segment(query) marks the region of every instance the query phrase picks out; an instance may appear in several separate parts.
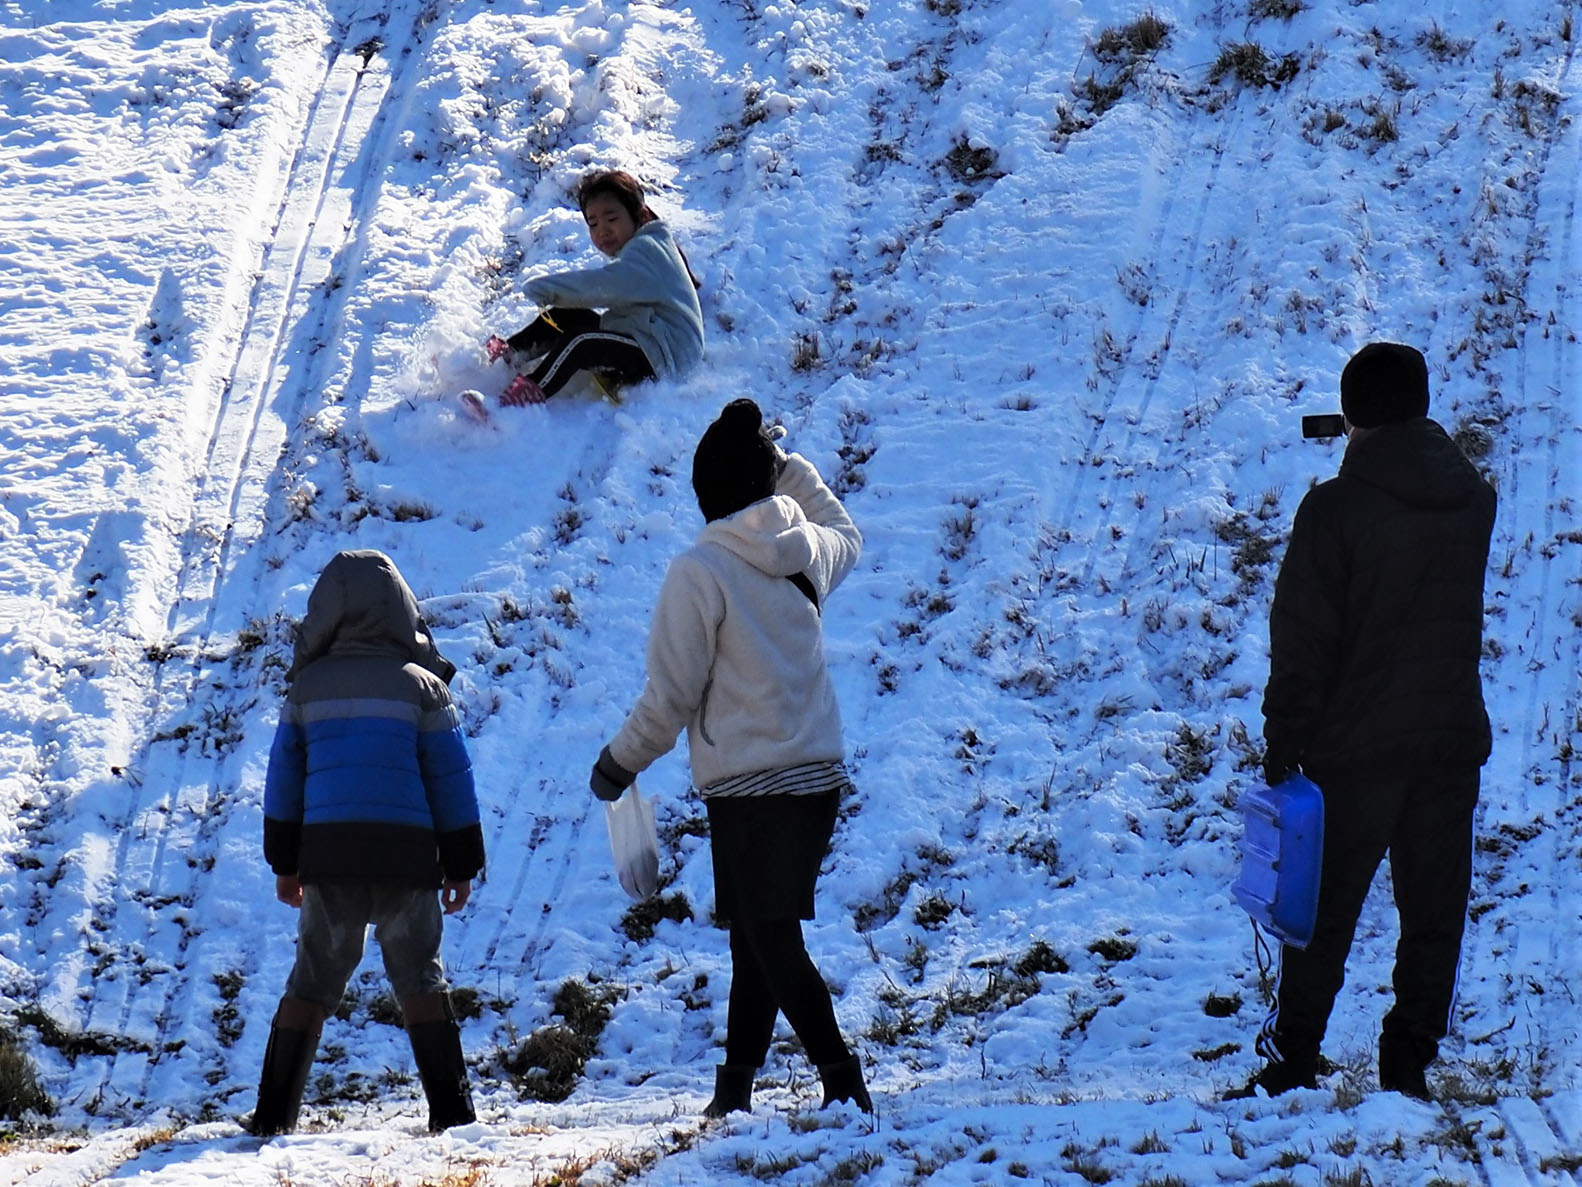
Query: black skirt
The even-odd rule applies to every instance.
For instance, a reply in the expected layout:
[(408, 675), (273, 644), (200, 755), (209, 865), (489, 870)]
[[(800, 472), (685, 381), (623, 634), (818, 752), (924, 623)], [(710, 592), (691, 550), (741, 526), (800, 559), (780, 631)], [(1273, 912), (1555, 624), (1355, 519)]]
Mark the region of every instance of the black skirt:
[(812, 795), (776, 795), (757, 797), (704, 797), (709, 820), (716, 889), (715, 919), (722, 924), (739, 918), (768, 921), (814, 918), (814, 892), (820, 866), (830, 847), (840, 795), (834, 790)]

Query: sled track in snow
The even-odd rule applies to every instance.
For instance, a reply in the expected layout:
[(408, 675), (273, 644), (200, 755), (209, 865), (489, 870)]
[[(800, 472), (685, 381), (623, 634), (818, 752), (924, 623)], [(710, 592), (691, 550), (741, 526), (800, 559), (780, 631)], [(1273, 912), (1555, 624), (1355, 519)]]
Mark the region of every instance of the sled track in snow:
[[(1534, 649), (1528, 666), (1532, 676), (1521, 732), (1522, 757), (1519, 772), (1533, 818), (1545, 821), (1554, 859), (1545, 905), (1550, 913), (1535, 937), (1531, 923), (1521, 932), (1517, 955), (1533, 954), (1532, 978), (1556, 991), (1545, 998), (1555, 1067), (1575, 1069), (1581, 1049), (1574, 1028), (1560, 1016), (1578, 1009), (1575, 988), (1554, 984), (1553, 973), (1572, 965), (1582, 942), (1582, 901), (1575, 892), (1573, 872), (1582, 849), (1582, 792), (1574, 782), (1576, 767), (1571, 754), (1582, 718), (1579, 684), (1582, 673), (1582, 540), (1575, 535), (1582, 504), (1582, 478), (1576, 463), (1582, 452), (1582, 376), (1574, 334), (1582, 319), (1582, 251), (1577, 232), (1578, 205), (1582, 203), (1582, 117), (1574, 102), (1581, 84), (1574, 39), (1570, 39), (1559, 84), (1562, 97), (1544, 141), (1537, 201), (1526, 256), (1535, 261), (1527, 296), (1534, 318), (1525, 325), (1518, 361), (1521, 371), (1521, 436), (1511, 473), (1514, 488), (1531, 478), (1546, 492), (1538, 562)], [(1540, 786), (1527, 777), (1553, 760), (1557, 777)], [(1529, 425), (1546, 441), (1539, 451)]]
[[(594, 798), (582, 783), (555, 780), (546, 799), (527, 813), (532, 822), (528, 830), (527, 859), (520, 864), (511, 879), (502, 918), (481, 946), (468, 943), (464, 932), (451, 966), (483, 983), (491, 970), (498, 975), (501, 953), (517, 968), (528, 970), (535, 978), (534, 961), (542, 951), (553, 904), (560, 899), (569, 880), (582, 835), (595, 806)], [(595, 434), (573, 470), (574, 477), (597, 491), (615, 466), (615, 452), (608, 440)], [(545, 863), (550, 864), (542, 894), (530, 895), (540, 908), (522, 919), (530, 885), (545, 874)], [(564, 844), (552, 850), (552, 856), (539, 858), (563, 822), (566, 828)], [(509, 813), (501, 824), (501, 832), (514, 827), (516, 818)], [(516, 802), (525, 803), (525, 797), (517, 797)]]
[[(1560, 739), (1577, 728), (1579, 639), (1558, 617), (1565, 612), (1566, 589), (1582, 577), (1581, 542), (1565, 539), (1574, 530), (1582, 486), (1576, 467), (1582, 394), (1578, 392), (1577, 343), (1568, 340), (1582, 315), (1582, 266), (1576, 232), (1577, 205), (1582, 196), (1576, 171), (1582, 166), (1582, 125), (1560, 105), (1540, 146), (1538, 191), (1524, 253), (1530, 267), (1525, 305), (1530, 312), (1516, 356), (1521, 405), (1514, 418), (1517, 437), (1501, 495), (1518, 497), (1529, 484), (1546, 493), (1542, 525), (1529, 525), (1540, 560), (1533, 617), (1533, 637), (1528, 670), (1540, 677), (1529, 681), (1521, 735), (1521, 774), (1526, 775), (1545, 760), (1534, 750), (1548, 726)], [(1535, 791), (1526, 807), (1535, 815), (1563, 812), (1564, 777), (1553, 794)], [(1559, 88), (1563, 97), (1572, 96), (1577, 85), (1574, 42), (1568, 42)], [(1512, 550), (1522, 548), (1521, 531), (1506, 539)], [(1569, 517), (1562, 523), (1556, 513), (1570, 508)], [(1562, 771), (1569, 775), (1569, 760), (1562, 758)], [(1542, 678), (1553, 668), (1564, 675)]]
[[(1559, 90), (1572, 101), (1569, 119), (1557, 110), (1546, 149), (1534, 235), (1552, 224), (1557, 229), (1550, 245), (1542, 297), (1551, 302), (1551, 316), (1529, 326), (1545, 325), (1544, 352), (1548, 355), (1539, 386), (1524, 373), (1524, 408), (1546, 408), (1549, 426), (1544, 479), (1547, 491), (1538, 623), (1554, 625), (1553, 651), (1542, 659), (1550, 673), (1552, 745), (1557, 777), (1551, 783), (1550, 824), (1554, 862), (1549, 886), (1548, 971), (1571, 967), (1582, 944), (1582, 899), (1576, 894), (1574, 873), (1582, 846), (1582, 793), (1572, 750), (1582, 731), (1582, 541), (1576, 534), (1582, 503), (1582, 477), (1576, 464), (1582, 450), (1582, 376), (1574, 328), (1582, 324), (1582, 243), (1577, 232), (1578, 207), (1582, 204), (1582, 119), (1574, 102), (1581, 82), (1574, 38), (1569, 40)], [(1563, 1005), (1556, 991), (1549, 1006), (1557, 1067), (1575, 1068), (1582, 1051), (1575, 1028), (1554, 1015), (1574, 1014), (1578, 1007), (1574, 983)], [(1523, 738), (1524, 748), (1541, 744), (1534, 715), (1538, 702), (1536, 679)], [(1554, 178), (1561, 205), (1553, 221), (1544, 213), (1543, 183)], [(1547, 1107), (1539, 1114), (1576, 1149), (1577, 1132), (1567, 1134)], [(1548, 757), (1523, 758), (1523, 772)]]
[(1582, 1138), (1582, 1096), (1573, 1090), (1540, 1101), (1523, 1096), (1507, 1097), (1490, 1106), (1465, 1108), (1452, 1103), (1443, 1104), (1443, 1111), (1450, 1124), (1452, 1137), (1468, 1151), (1465, 1164), (1485, 1187), (1577, 1187), (1579, 1180), (1572, 1168), (1578, 1143)]
[[(312, 349), (328, 330), (338, 258), (350, 247), (360, 208), (377, 190), (380, 141), (389, 111), (404, 94), (411, 49), (379, 56), (392, 16), (384, 11), (342, 24), (326, 51), (294, 154), (279, 180), (279, 196), (226, 382), (214, 408), (204, 462), (181, 547), (162, 661), (145, 704), (150, 736), (134, 762), (139, 775), (133, 802), (116, 828), (113, 871), (92, 911), (112, 923), (123, 954), (136, 956), (141, 978), (124, 959), (112, 976), (94, 978), (81, 1030), (122, 1038), (121, 1049), (107, 1061), (93, 1060), (95, 1082), (73, 1082), (78, 1098), (112, 1110), (152, 1099), (156, 1072), (170, 1057), (192, 1075), (192, 1055), (214, 1052), (213, 1038), (193, 1043), (182, 1032), (213, 1032), (209, 1018), (193, 1017), (195, 990), (216, 970), (192, 967), (188, 951), (200, 933), (187, 919), (215, 865), (239, 771), (239, 717), (256, 690), (237, 686), (228, 672), (240, 627), (254, 617), (263, 568), (260, 543), (282, 510), (272, 501), (276, 464), (313, 385)], [(393, 30), (396, 45), (410, 47), (423, 32), (419, 14)]]
[[(1523, 325), (1515, 359), (1520, 405), (1507, 424), (1503, 442), (1510, 463), (1500, 471), (1501, 514), (1491, 552), (1491, 568), (1500, 569), (1507, 551), (1524, 565), (1504, 583), (1510, 617), (1500, 620), (1523, 645), (1507, 662), (1524, 663), (1527, 693), (1510, 741), (1496, 735), (1496, 751), (1515, 743), (1520, 760), (1486, 768), (1477, 836), (1497, 853), (1511, 845), (1539, 844), (1550, 855), (1547, 887), (1512, 886), (1503, 868), (1483, 889), (1496, 899), (1494, 907), (1468, 926), (1462, 968), (1506, 969), (1506, 990), (1489, 989), (1496, 1015), (1477, 1018), (1485, 1042), (1507, 1034), (1505, 1045), (1467, 1052), (1513, 1058), (1517, 1073), (1559, 1093), (1539, 1099), (1513, 1095), (1481, 1108), (1444, 1107), (1476, 1154), (1473, 1164), (1486, 1187), (1573, 1186), (1580, 1181), (1571, 1167), (1582, 1135), (1582, 1095), (1567, 1079), (1576, 1065), (1575, 996), (1557, 975), (1570, 966), (1582, 939), (1579, 905), (1570, 876), (1582, 844), (1582, 822), (1568, 747), (1577, 734), (1582, 635), (1574, 626), (1582, 607), (1582, 542), (1567, 540), (1582, 493), (1575, 462), (1582, 440), (1578, 352), (1571, 330), (1582, 317), (1582, 262), (1576, 224), (1582, 193), (1582, 122), (1571, 111), (1579, 83), (1574, 39), (1567, 42), (1559, 89), (1562, 97), (1539, 148), (1538, 187), (1524, 253), (1529, 269), (1525, 302), (1531, 316)], [(1541, 492), (1542, 523), (1510, 524), (1507, 517), (1528, 488)]]
[[(533, 963), (542, 950), (553, 904), (563, 895), (572, 871), (571, 857), (577, 850), (593, 807), (593, 798), (586, 788), (559, 779), (543, 804), (532, 812), (532, 826), (528, 833), (528, 859), (521, 862), (511, 880), (502, 917), (477, 956), (478, 948), (461, 938), (456, 957), (446, 962), (456, 972), (471, 976), (478, 984), (486, 983), (489, 971), (499, 974), (502, 958), (518, 970), (510, 979), (513, 984), (522, 971), (536, 977)], [(563, 841), (549, 858), (538, 857), (553, 842)], [(529, 894), (529, 886), (542, 886), (542, 891)], [(528, 910), (529, 903), (539, 903), (539, 910)], [(547, 882), (537, 880), (546, 875), (544, 865), (548, 864)], [(566, 831), (558, 832), (563, 823)]]
[[(1116, 369), (1101, 417), (1096, 423), (1086, 451), (1089, 459), (1093, 458), (1103, 432), (1119, 414), (1126, 425), (1118, 456), (1152, 463), (1157, 455), (1139, 459), (1140, 431), (1166, 365), (1185, 310), (1199, 274), (1205, 224), (1216, 193), (1228, 144), (1243, 143), (1236, 134), (1240, 121), (1233, 115), (1231, 123), (1211, 146), (1211, 161), (1191, 216), (1191, 225), (1184, 243), (1184, 282), (1176, 289), (1170, 311), (1151, 351), (1138, 362), (1134, 350), (1149, 327), (1148, 305), (1139, 316), (1139, 322), (1127, 344), (1124, 363)], [(1113, 498), (1108, 522), (1100, 526), (1096, 540), (1120, 530), (1128, 542), (1118, 572), (1107, 583), (1110, 588), (1123, 588), (1134, 572), (1140, 543), (1157, 539), (1158, 528), (1146, 534), (1138, 529), (1143, 510), (1130, 500)], [(1171, 222), (1176, 191), (1173, 186), (1153, 244), (1152, 259), (1159, 259)], [(1120, 393), (1134, 386), (1123, 382), (1135, 366), (1141, 366), (1143, 380), (1134, 406), (1118, 407)], [(1061, 522), (1071, 523), (1085, 477), (1092, 465), (1078, 466), (1078, 480), (1072, 490)], [(1090, 586), (1099, 559), (1110, 550), (1091, 546), (1079, 580), (1083, 587)], [(1177, 176), (1181, 165), (1197, 156), (1189, 151), (1178, 158)], [(1149, 444), (1150, 452), (1158, 446), (1156, 438)], [(1132, 509), (1123, 515), (1115, 514), (1126, 508)]]
[[(1532, 816), (1545, 822), (1554, 862), (1544, 903), (1549, 918), (1527, 923), (1518, 936), (1515, 965), (1530, 952), (1533, 977), (1550, 988), (1542, 1007), (1548, 1020), (1542, 1045), (1550, 1050), (1550, 1075), (1575, 1066), (1582, 1051), (1572, 1020), (1578, 1007), (1575, 989), (1555, 981), (1554, 973), (1573, 965), (1582, 941), (1582, 910), (1572, 874), (1582, 849), (1582, 814), (1572, 750), (1582, 717), (1582, 629), (1582, 540), (1575, 537), (1582, 485), (1576, 462), (1582, 447), (1582, 376), (1574, 330), (1582, 321), (1582, 245), (1577, 232), (1578, 207), (1582, 204), (1582, 114), (1575, 108), (1580, 78), (1574, 37), (1568, 41), (1559, 87), (1562, 98), (1544, 142), (1538, 197), (1526, 256), (1545, 264), (1531, 276), (1527, 303), (1536, 316), (1526, 325), (1521, 344), (1521, 436), (1511, 475), (1515, 488), (1530, 477), (1546, 492), (1536, 582), (1534, 669), (1521, 731), (1522, 757), (1518, 776), (1524, 779), (1553, 759), (1556, 777), (1540, 787), (1529, 781), (1522, 790), (1534, 800)], [(1582, 1134), (1578, 1100), (1506, 1101), (1502, 1110), (1528, 1153), (1533, 1182), (1575, 1183), (1575, 1176), (1543, 1161), (1576, 1149)], [(1544, 436), (1545, 446), (1537, 451), (1529, 423)]]

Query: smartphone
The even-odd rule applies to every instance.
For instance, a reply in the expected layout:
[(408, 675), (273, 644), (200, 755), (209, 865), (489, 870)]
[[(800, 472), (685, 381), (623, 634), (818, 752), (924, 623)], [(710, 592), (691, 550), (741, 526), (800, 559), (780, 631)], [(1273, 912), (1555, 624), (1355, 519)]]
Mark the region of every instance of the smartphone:
[(1307, 438), (1331, 438), (1347, 435), (1347, 426), (1344, 416), (1340, 414), (1325, 414), (1321, 415), (1307, 415), (1302, 417), (1302, 437)]

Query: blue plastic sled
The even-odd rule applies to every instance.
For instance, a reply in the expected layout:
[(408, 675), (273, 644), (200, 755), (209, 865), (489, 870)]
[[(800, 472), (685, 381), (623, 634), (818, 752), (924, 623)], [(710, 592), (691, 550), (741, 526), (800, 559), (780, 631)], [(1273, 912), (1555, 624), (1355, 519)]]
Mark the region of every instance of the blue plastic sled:
[(1324, 811), (1321, 790), (1301, 773), (1294, 773), (1277, 786), (1244, 793), (1239, 804), (1244, 824), (1241, 871), (1232, 889), (1234, 898), (1260, 926), (1289, 946), (1304, 949), (1312, 939), (1320, 886)]

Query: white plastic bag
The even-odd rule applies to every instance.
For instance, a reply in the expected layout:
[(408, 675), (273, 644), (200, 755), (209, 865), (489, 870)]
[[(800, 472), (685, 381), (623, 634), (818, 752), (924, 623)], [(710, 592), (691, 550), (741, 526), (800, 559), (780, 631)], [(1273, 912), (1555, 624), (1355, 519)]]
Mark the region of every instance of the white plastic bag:
[(618, 880), (628, 895), (642, 901), (655, 893), (659, 886), (659, 851), (655, 819), (651, 804), (642, 796), (635, 782), (617, 800), (606, 804), (606, 821)]

